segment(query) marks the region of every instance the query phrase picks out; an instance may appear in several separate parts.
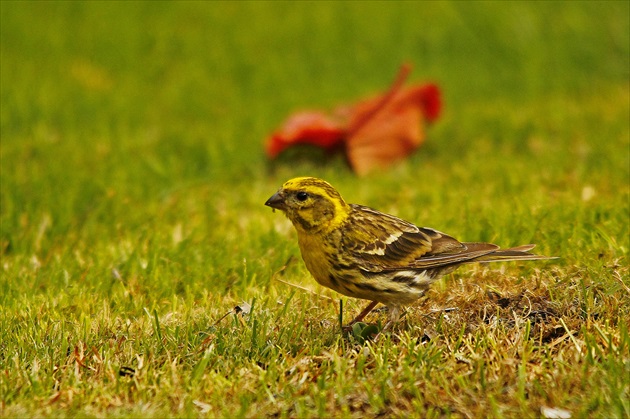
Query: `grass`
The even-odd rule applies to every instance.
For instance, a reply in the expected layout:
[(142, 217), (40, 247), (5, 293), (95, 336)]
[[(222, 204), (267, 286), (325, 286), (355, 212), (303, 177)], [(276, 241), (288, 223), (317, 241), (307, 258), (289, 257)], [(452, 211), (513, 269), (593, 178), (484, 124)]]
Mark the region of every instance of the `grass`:
[[(219, 2), (215, 3), (3, 2), (1, 8), (1, 175), (0, 416), (161, 417), (329, 417), (402, 416), (439, 417), (534, 417), (568, 413), (575, 417), (630, 417), (630, 285), (628, 268), (630, 200), (629, 81), (630, 32), (628, 2), (413, 3)], [(332, 182), (350, 202), (362, 203), (441, 230), (463, 240), (487, 240), (506, 246), (537, 242), (539, 253), (561, 256), (557, 261), (466, 267), (435, 284), (425, 297), (409, 308), (401, 326), (378, 342), (361, 342), (338, 332), (339, 296), (316, 285), (302, 264), (289, 221), (261, 205), (285, 180), (296, 175), (316, 175)], [(445, 114), (429, 132), (427, 144), (405, 163), (388, 172), (357, 179), (338, 158), (325, 163), (304, 159), (267, 163), (261, 141), (292, 111), (303, 108), (330, 108), (387, 87), (402, 61), (414, 63), (413, 81), (435, 80), (444, 90)], [(364, 302), (343, 298), (344, 318), (357, 314)], [(368, 321), (383, 321), (386, 314), (376, 312)]]

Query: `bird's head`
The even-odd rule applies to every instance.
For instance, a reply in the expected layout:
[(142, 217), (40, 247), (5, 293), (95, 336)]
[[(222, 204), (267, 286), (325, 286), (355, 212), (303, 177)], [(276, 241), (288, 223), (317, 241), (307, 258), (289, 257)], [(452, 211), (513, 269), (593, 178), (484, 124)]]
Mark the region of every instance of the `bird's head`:
[(350, 209), (341, 196), (330, 184), (323, 180), (312, 177), (298, 177), (285, 182), (278, 191), (264, 203), (269, 207), (283, 211), (299, 232), (310, 233), (325, 232), (337, 227), (347, 219)]

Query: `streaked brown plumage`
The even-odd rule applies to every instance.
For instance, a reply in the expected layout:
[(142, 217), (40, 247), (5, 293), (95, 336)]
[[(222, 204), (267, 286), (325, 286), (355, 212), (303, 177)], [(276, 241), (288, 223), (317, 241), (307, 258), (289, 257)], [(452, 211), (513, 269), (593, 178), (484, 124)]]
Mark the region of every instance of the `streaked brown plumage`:
[(401, 307), (417, 300), (433, 282), (466, 263), (551, 259), (547, 257), (528, 253), (535, 245), (526, 245), (505, 249), (489, 243), (460, 242), (452, 237), (431, 228), (420, 227), (396, 217), (357, 204), (347, 204), (336, 190), (329, 184), (321, 179), (306, 177), (288, 180), (264, 205), (283, 211), (297, 230), (299, 247), (306, 266), (318, 283), (347, 296), (373, 301), (352, 323), (361, 320), (378, 302), (387, 305), (390, 311), (390, 325), (399, 319)]

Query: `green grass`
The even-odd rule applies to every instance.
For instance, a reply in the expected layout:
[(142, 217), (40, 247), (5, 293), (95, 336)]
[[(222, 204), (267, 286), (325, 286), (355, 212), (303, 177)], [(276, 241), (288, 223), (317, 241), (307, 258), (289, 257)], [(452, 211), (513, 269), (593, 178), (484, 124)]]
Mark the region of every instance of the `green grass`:
[[(0, 416), (161, 417), (330, 417), (539, 417), (545, 408), (564, 409), (575, 417), (630, 417), (630, 284), (628, 268), (630, 203), (629, 6), (627, 2), (476, 3), (462, 2), (346, 3), (2, 2), (1, 8), (1, 174)], [(286, 179), (299, 175), (315, 175), (331, 181), (350, 202), (362, 203), (470, 241), (485, 240), (508, 246), (534, 242), (540, 253), (562, 257), (554, 261), (467, 267), (440, 281), (407, 314), (398, 328), (377, 342), (362, 343), (338, 331), (339, 296), (316, 285), (301, 262), (293, 230), (285, 218), (261, 205)], [(294, 109), (330, 108), (388, 87), (402, 61), (414, 63), (413, 81), (436, 80), (444, 90), (445, 114), (429, 132), (427, 144), (399, 168), (358, 179), (336, 157), (324, 163), (305, 159), (268, 164), (262, 152), (262, 140)], [(357, 314), (364, 302), (344, 298), (344, 319)], [(250, 314), (231, 312), (245, 302), (252, 306)], [(374, 313), (368, 321), (384, 321), (385, 313)]]

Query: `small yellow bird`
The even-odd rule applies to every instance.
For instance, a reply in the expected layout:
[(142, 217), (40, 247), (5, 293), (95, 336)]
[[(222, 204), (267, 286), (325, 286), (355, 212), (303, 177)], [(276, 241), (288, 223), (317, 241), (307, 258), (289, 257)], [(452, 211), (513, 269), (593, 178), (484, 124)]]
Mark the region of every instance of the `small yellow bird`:
[(372, 301), (348, 326), (360, 321), (379, 303), (386, 304), (390, 314), (386, 329), (399, 320), (402, 306), (412, 303), (420, 297), (434, 281), (463, 264), (478, 262), (554, 259), (549, 257), (528, 253), (536, 245), (526, 245), (505, 249), (490, 243), (462, 243), (452, 237), (431, 228), (420, 227), (396, 217), (357, 204), (347, 204), (335, 188), (325, 181), (314, 177), (300, 177), (289, 180), (272, 196), (266, 201), (265, 205), (283, 211), (297, 231), (299, 247), (306, 266), (317, 282), (344, 295)]

